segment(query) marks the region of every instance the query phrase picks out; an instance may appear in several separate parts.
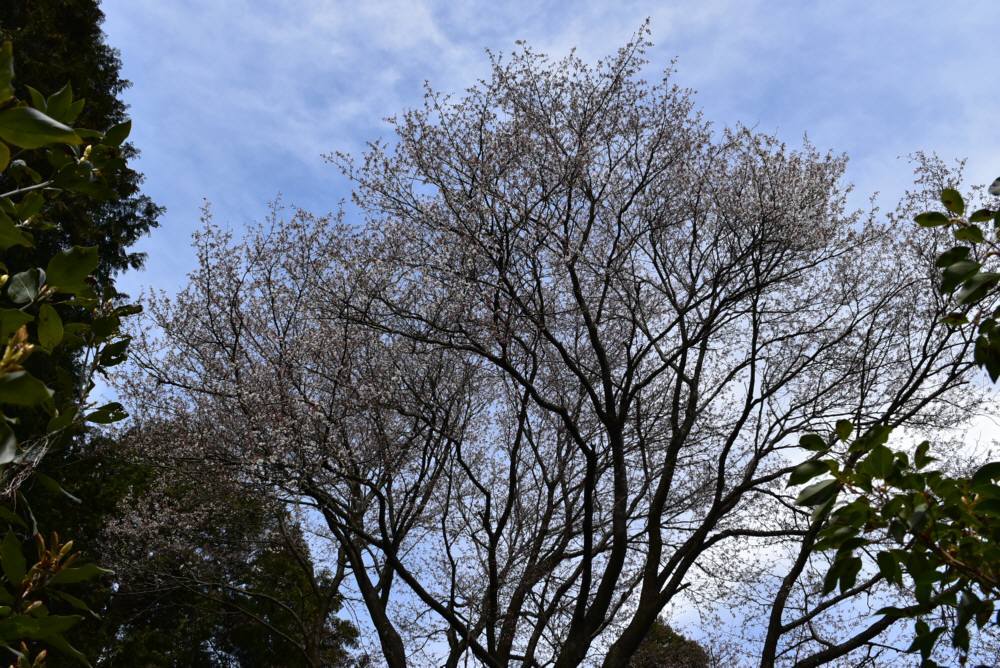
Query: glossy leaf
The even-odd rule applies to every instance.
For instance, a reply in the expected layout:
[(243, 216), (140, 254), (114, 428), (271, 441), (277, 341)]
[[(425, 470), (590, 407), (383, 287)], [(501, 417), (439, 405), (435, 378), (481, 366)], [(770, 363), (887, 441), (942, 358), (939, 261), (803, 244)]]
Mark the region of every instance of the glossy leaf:
[(47, 99), (46, 115), (61, 123), (69, 123), (68, 116), (73, 98), (72, 86), (68, 81), (62, 88)]
[(30, 247), (33, 242), (32, 237), (17, 226), (15, 222), (8, 216), (4, 213), (0, 212), (0, 251), (15, 246), (23, 246)]
[(46, 279), (46, 274), (39, 269), (35, 268), (16, 274), (9, 281), (7, 290), (9, 298), (16, 304), (27, 304), (32, 302), (37, 298)]
[(946, 267), (958, 261), (967, 259), (971, 251), (970, 247), (964, 246), (956, 246), (939, 255), (935, 263), (937, 267), (942, 268)]
[(982, 243), (984, 240), (984, 236), (982, 230), (978, 226), (970, 224), (970, 225), (959, 227), (954, 230), (954, 237), (960, 241), (966, 241), (972, 243)]
[(102, 367), (108, 368), (125, 362), (127, 358), (127, 349), (130, 342), (130, 337), (126, 337), (122, 339), (109, 344), (104, 347), (99, 354), (99, 361)]
[(102, 576), (113, 574), (114, 571), (100, 567), (95, 564), (87, 564), (77, 567), (64, 568), (50, 580), (50, 584), (70, 584), (92, 580)]
[(18, 309), (0, 309), (0, 346), (6, 345), (7, 341), (18, 329), (34, 320), (32, 315)]
[(822, 462), (814, 460), (810, 460), (802, 463), (795, 467), (789, 478), (788, 486), (800, 485), (809, 480), (828, 471), (827, 466)]
[(920, 227), (937, 227), (947, 225), (950, 223), (950, 219), (945, 215), (939, 212), (928, 212), (917, 215), (914, 220)]
[(979, 468), (973, 475), (971, 480), (973, 485), (985, 484), (996, 480), (1000, 480), (1000, 461), (988, 463)]
[(877, 555), (876, 559), (880, 572), (887, 581), (898, 585), (902, 585), (902, 572), (896, 559), (890, 552), (881, 552)]
[(930, 443), (927, 441), (923, 441), (916, 449), (914, 456), (914, 462), (917, 468), (922, 468), (936, 459), (928, 455), (928, 452), (930, 448)]
[(54, 308), (50, 305), (46, 303), (40, 307), (38, 319), (38, 331), (39, 343), (46, 349), (51, 351), (60, 343), (63, 337), (63, 325), (60, 317)]
[(101, 424), (108, 424), (125, 419), (128, 415), (120, 403), (116, 402), (112, 402), (102, 406), (85, 417), (85, 421)]
[(807, 487), (801, 491), (795, 501), (796, 505), (813, 506), (818, 506), (832, 499), (838, 493), (838, 483), (834, 478), (816, 483)]
[(959, 216), (963, 214), (965, 210), (965, 205), (961, 194), (956, 190), (952, 188), (947, 188), (942, 191), (941, 200), (947, 210), (952, 213)]
[(88, 287), (85, 283), (85, 279), (97, 268), (99, 261), (98, 250), (96, 246), (86, 247), (74, 246), (74, 247), (56, 254), (50, 261), (46, 270), (48, 282), (58, 291), (63, 292), (75, 293), (81, 289)]
[(984, 298), (991, 290), (995, 288), (1000, 280), (1000, 274), (989, 272), (983, 272), (977, 274), (966, 280), (965, 284), (956, 294), (956, 299), (962, 304), (972, 304), (977, 302)]
[(24, 148), (38, 148), (52, 143), (78, 144), (82, 141), (73, 129), (59, 122), (34, 108), (23, 106), (0, 111), (0, 138), (8, 143)]
[(829, 447), (823, 438), (816, 434), (806, 434), (801, 437), (799, 443), (800, 447), (808, 450), (822, 452), (828, 450)]
[(949, 293), (953, 291), (964, 281), (977, 273), (981, 267), (980, 263), (970, 260), (961, 260), (946, 267), (942, 275), (942, 281), (941, 288), (942, 292)]
[(104, 135), (102, 143), (109, 146), (120, 146), (127, 138), (131, 131), (131, 120), (127, 120), (110, 128)]
[(38, 90), (31, 86), (26, 86), (27, 91), (28, 91), (32, 106), (44, 113), (47, 111), (47, 102), (45, 96)]
[(984, 208), (985, 209), (980, 209), (969, 216), (969, 221), (973, 223), (990, 221), (994, 217), (994, 213), (992, 210)]
[(53, 493), (64, 496), (75, 503), (80, 504), (82, 500), (65, 489), (61, 483), (50, 476), (39, 472), (35, 472), (35, 478), (44, 488)]
[(2, 570), (9, 583), (15, 587), (19, 586), (27, 571), (26, 563), (21, 544), (13, 532), (8, 531), (4, 539), (0, 545), (0, 562), (2, 562)]
[(892, 471), (893, 453), (890, 449), (883, 445), (878, 445), (871, 450), (865, 461), (867, 462), (874, 474), (883, 479)]
[(42, 405), (51, 406), (52, 391), (41, 381), (31, 375), (26, 371), (17, 371), (0, 375), (0, 403), (28, 407)]

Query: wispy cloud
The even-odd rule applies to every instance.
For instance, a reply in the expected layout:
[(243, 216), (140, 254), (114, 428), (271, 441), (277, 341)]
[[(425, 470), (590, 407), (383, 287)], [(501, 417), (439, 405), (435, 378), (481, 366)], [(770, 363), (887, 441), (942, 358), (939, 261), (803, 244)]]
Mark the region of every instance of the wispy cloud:
[(683, 0), (676, 2), (467, 2), (305, 0), (293, 3), (270, 0), (104, 0), (109, 41), (122, 51), (126, 75), (136, 85), (128, 92), (149, 193), (169, 208), (163, 228), (143, 244), (150, 254), (147, 272), (126, 278), (126, 288), (150, 284), (173, 290), (194, 261), (186, 246), (203, 196), (213, 200), (218, 217), (237, 226), (262, 215), (267, 201), (281, 191), (286, 200), (314, 210), (328, 210), (347, 194), (345, 182), (320, 157), (331, 150), (359, 151), (366, 140), (387, 136), (383, 118), (419, 103), (424, 79), (444, 91), (459, 93), (488, 71), (484, 49), (510, 50), (517, 38), (559, 57), (573, 47), (589, 61), (613, 52), (650, 16), (655, 43), (649, 68), (659, 70), (678, 57), (678, 82), (695, 88), (707, 117), (722, 125), (744, 122), (797, 143), (806, 131), (817, 146), (847, 152), (853, 158), (849, 175), (862, 194), (880, 189), (889, 201), (908, 183), (907, 165), (895, 158), (918, 149), (937, 151), (947, 158), (970, 157), (969, 178), (985, 182), (1000, 173), (1000, 137), (994, 121), (1000, 114), (995, 59), (981, 37), (1000, 30), (1000, 11), (993, 2), (836, 2)]

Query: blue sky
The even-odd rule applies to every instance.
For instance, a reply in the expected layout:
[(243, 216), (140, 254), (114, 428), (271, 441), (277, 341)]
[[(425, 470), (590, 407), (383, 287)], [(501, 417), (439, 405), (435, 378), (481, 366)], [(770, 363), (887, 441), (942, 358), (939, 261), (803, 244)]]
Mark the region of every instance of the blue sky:
[(676, 56), (678, 82), (697, 91), (696, 99), (708, 119), (721, 126), (742, 122), (799, 145), (805, 132), (818, 147), (847, 153), (852, 159), (847, 178), (856, 185), (859, 206), (872, 191), (881, 191), (880, 203), (890, 208), (909, 181), (909, 166), (900, 157), (919, 149), (938, 152), (945, 159), (968, 158), (967, 179), (986, 184), (1000, 174), (1000, 60), (995, 41), (1000, 31), (1000, 4), (993, 2), (815, 2), (694, 0), (649, 2), (451, 2), (300, 0), (104, 0), (108, 42), (121, 51), (124, 75), (135, 83), (126, 95), (134, 122), (133, 142), (143, 151), (137, 167), (146, 174), (145, 191), (168, 208), (160, 229), (140, 244), (149, 254), (146, 270), (123, 276), (122, 288), (136, 295), (145, 286), (175, 291), (195, 262), (188, 244), (203, 198), (211, 200), (217, 221), (237, 228), (263, 217), (267, 203), (280, 193), (284, 201), (317, 212), (331, 211), (349, 192), (347, 183), (321, 156), (336, 150), (359, 152), (367, 140), (391, 137), (384, 117), (420, 103), (425, 79), (439, 90), (458, 93), (487, 72), (486, 48), (509, 52), (519, 38), (556, 57), (575, 47), (589, 61), (616, 50), (649, 16), (653, 33), (650, 69), (661, 70)]

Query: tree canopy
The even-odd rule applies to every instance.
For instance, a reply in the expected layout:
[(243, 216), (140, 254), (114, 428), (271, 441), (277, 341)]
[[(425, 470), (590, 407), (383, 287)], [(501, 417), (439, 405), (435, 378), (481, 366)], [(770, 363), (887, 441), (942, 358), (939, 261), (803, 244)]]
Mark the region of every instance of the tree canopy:
[[(892, 428), (934, 433), (958, 425), (982, 398), (966, 388), (976, 336), (947, 322), (951, 299), (937, 290), (931, 240), (907, 222), (925, 206), (927, 191), (904, 201), (888, 220), (845, 208), (844, 157), (786, 146), (769, 135), (742, 128), (713, 132), (669, 75), (651, 84), (640, 78), (645, 44), (642, 36), (593, 68), (574, 56), (554, 62), (526, 47), (507, 58), (494, 57), (492, 73), (458, 100), (429, 92), (423, 107), (393, 118), (396, 141), (373, 144), (361, 158), (332, 157), (353, 184), (363, 223), (280, 210), (240, 239), (208, 221), (194, 241), (200, 263), (178, 295), (147, 302), (148, 323), (137, 330), (134, 363), (120, 387), (134, 411), (137, 444), (162, 467), (188, 460), (228, 462), (247, 489), (311, 506), (374, 630), (386, 664), (395, 667), (437, 660), (454, 667), (470, 658), (482, 665), (627, 666), (668, 604), (745, 614), (741, 660), (802, 665), (903, 651), (884, 641), (903, 624), (877, 610), (910, 602), (905, 586), (847, 551), (829, 588), (830, 558), (816, 538), (825, 525), (812, 509), (833, 497), (830, 483), (803, 495), (785, 484), (803, 479), (801, 435), (850, 427), (859, 435)], [(842, 471), (878, 444), (825, 451)], [(873, 524), (864, 547), (890, 549), (893, 533)]]

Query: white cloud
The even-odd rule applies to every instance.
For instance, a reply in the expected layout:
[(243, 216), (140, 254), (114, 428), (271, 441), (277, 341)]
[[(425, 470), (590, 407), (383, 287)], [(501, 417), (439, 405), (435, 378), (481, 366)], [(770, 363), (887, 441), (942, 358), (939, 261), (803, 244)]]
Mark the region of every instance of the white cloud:
[(969, 2), (956, 9), (933, 3), (816, 3), (704, 0), (674, 2), (470, 2), (304, 0), (296, 3), (240, 0), (105, 0), (109, 41), (122, 50), (126, 74), (136, 85), (129, 93), (148, 191), (170, 208), (163, 229), (154, 236), (148, 274), (126, 279), (131, 286), (145, 282), (172, 289), (192, 260), (185, 249), (202, 195), (214, 200), (219, 216), (238, 225), (262, 213), (265, 202), (281, 190), (289, 200), (316, 209), (330, 209), (347, 192), (336, 171), (322, 162), (321, 154), (338, 149), (354, 151), (389, 131), (382, 119), (420, 101), (424, 79), (443, 91), (460, 92), (488, 70), (484, 48), (509, 51), (517, 38), (559, 57), (575, 46), (588, 61), (613, 52), (650, 16), (656, 45), (650, 54), (651, 70), (660, 70), (675, 56), (679, 57), (677, 80), (699, 90), (698, 100), (709, 118), (725, 125), (740, 121), (798, 143), (805, 130), (820, 147), (847, 151), (854, 160), (849, 175), (856, 183), (860, 202), (869, 191), (882, 190), (888, 204), (909, 180), (907, 165), (894, 158), (920, 148), (940, 151), (946, 158), (970, 156), (969, 178), (987, 183), (999, 172), (1000, 137), (994, 126), (998, 108), (993, 61), (976, 37), (1000, 29), (1000, 14), (990, 2)]

